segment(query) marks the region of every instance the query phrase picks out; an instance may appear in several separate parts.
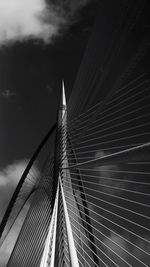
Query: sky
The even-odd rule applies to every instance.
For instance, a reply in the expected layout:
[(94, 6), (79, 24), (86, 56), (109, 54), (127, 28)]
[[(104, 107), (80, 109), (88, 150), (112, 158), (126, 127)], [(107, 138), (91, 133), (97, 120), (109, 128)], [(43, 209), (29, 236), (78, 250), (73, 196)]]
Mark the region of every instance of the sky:
[[(52, 126), (56, 119), (59, 96), (62, 88), (62, 80), (64, 80), (66, 91), (66, 96), (68, 101), (77, 73), (96, 15), (97, 0), (82, 0), (78, 1), (72, 0), (59, 0), (55, 1), (51, 0), (12, 0), (0, 0), (0, 197), (0, 222), (8, 205), (11, 196), (26, 166), (37, 147)], [(6, 244), (0, 259), (0, 264), (4, 263), (10, 249)], [(16, 230), (12, 237), (15, 241)]]
[(81, 60), (88, 38), (91, 26), (93, 23), (95, 15), (95, 1), (56, 1), (54, 6), (53, 1), (37, 0), (30, 1), (22, 0), (14, 0), (13, 2), (8, 0), (0, 0), (0, 123), (1, 127), (0, 136), (0, 170), (4, 169), (8, 165), (17, 160), (22, 160), (25, 158), (30, 158), (35, 149), (48, 130), (55, 120), (58, 97), (60, 91), (62, 78), (64, 79), (66, 88), (67, 98), (69, 97)]
[[(1, 221), (12, 194), (29, 160), (37, 147), (55, 121), (56, 119), (58, 102), (63, 80), (65, 84), (67, 101), (71, 92), (90, 33), (93, 24), (96, 16), (97, 1), (93, 0), (59, 0), (55, 1), (51, 0), (12, 0), (0, 0), (0, 197), (0, 221)], [(7, 243), (0, 256), (0, 264), (5, 266), (8, 254), (11, 249)], [(17, 224), (11, 238), (15, 243), (16, 234), (16, 230), (19, 226)]]

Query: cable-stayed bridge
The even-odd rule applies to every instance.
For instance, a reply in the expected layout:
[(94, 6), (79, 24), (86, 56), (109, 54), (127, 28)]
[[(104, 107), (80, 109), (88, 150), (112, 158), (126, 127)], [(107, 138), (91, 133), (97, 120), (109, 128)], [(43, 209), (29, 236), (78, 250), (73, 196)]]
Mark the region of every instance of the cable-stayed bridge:
[(55, 266), (77, 267), (116, 266), (150, 266), (150, 115), (150, 22), (148, 1), (115, 1), (109, 1), (109, 9), (107, 1), (101, 7), (96, 21), (68, 103), (66, 103), (64, 84), (60, 98), (56, 121), (45, 138), (38, 147), (30, 161), (19, 182), (10, 202), (0, 226), (1, 242), (1, 247), (4, 247), (20, 216), (21, 222), (18, 228), (18, 235), (7, 263), (7, 267), (36, 266), (42, 267)]

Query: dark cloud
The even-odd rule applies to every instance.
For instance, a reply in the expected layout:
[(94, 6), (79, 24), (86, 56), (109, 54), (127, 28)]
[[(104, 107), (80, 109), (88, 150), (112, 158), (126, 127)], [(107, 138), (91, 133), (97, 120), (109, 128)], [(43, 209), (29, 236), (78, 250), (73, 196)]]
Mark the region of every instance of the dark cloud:
[[(150, 241), (150, 236), (147, 230), (139, 227), (138, 224), (142, 226), (148, 227), (148, 220), (145, 219), (145, 224), (143, 217), (135, 213), (146, 214), (146, 209), (142, 212), (140, 205), (135, 205), (132, 201), (139, 201), (141, 204), (144, 200), (141, 197), (135, 198), (134, 194), (130, 190), (148, 193), (147, 187), (135, 184), (129, 183), (126, 181), (137, 181), (136, 172), (132, 174), (132, 169), (129, 169), (129, 166), (125, 164), (113, 163), (115, 164), (98, 166), (91, 171), (99, 178), (95, 180), (96, 184), (92, 183), (90, 188), (94, 190), (93, 194), (94, 198), (90, 200), (93, 205), (88, 206), (91, 212), (91, 216), (94, 220), (92, 223), (96, 230), (94, 230), (96, 243), (98, 247), (100, 247), (104, 253), (106, 253), (107, 257), (104, 261), (109, 264), (110, 260), (115, 262), (119, 266), (127, 266), (127, 264), (133, 266), (148, 266), (149, 262)], [(102, 151), (95, 154), (95, 158), (103, 157), (107, 154)], [(147, 201), (146, 205), (150, 205)], [(124, 170), (125, 170), (129, 173), (127, 174)]]
[(0, 90), (0, 96), (2, 96), (4, 98), (8, 99), (12, 98), (16, 96), (16, 93), (9, 89), (5, 89), (7, 90)]

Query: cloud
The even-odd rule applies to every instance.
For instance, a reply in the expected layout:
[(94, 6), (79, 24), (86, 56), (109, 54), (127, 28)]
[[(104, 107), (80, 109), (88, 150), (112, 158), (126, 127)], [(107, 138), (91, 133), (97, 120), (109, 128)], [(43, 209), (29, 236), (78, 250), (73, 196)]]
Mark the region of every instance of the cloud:
[(74, 16), (77, 12), (80, 9), (92, 1), (86, 0), (75, 1), (77, 0), (60, 1), (58, 0), (55, 4), (51, 1), (41, 0), (0, 0), (0, 45), (5, 45), (11, 43), (15, 41), (22, 41), (30, 39), (40, 39), (47, 43), (53, 40), (53, 37), (59, 34), (60, 30), (66, 25), (70, 24), (70, 18)]
[[(3, 215), (11, 197), (22, 175), (27, 165), (28, 161), (27, 159), (24, 160), (16, 161), (13, 163), (7, 166), (2, 170), (0, 172), (0, 199), (1, 197), (0, 206), (0, 220), (2, 219)], [(30, 180), (27, 179), (26, 182), (27, 187), (28, 185), (28, 184), (32, 185), (31, 182), (31, 178), (34, 178), (34, 183), (36, 181), (35, 178), (39, 179), (38, 178), (40, 173), (38, 169), (37, 164), (34, 164), (34, 165), (30, 171), (28, 176)], [(33, 176), (34, 173), (34, 177)]]
[(12, 90), (8, 89), (4, 90), (1, 90), (0, 92), (0, 96), (1, 96), (6, 99), (9, 99), (15, 97), (16, 95)]
[(5, 241), (1, 247), (0, 248), (0, 266), (2, 267), (6, 267), (9, 257), (10, 256), (16, 242), (17, 238), (22, 226), (24, 220), (23, 219), (26, 215), (28, 211), (29, 207), (29, 206), (28, 202), (24, 207), (18, 218), (14, 224), (13, 229), (12, 227), (11, 231), (5, 240)]
[(2, 170), (0, 172), (0, 188), (2, 185), (6, 185), (12, 183), (16, 184), (19, 180), (19, 179), (23, 172), (26, 166), (27, 162), (27, 160), (22, 160), (20, 161), (16, 161), (13, 163), (7, 166)]
[(22, 160), (20, 161), (15, 161), (14, 163), (7, 166), (6, 167), (6, 168), (0, 171), (0, 195), (1, 199), (0, 204), (0, 221), (2, 218), (4, 213), (10, 199), (16, 187), (27, 164), (27, 160)]
[[(149, 262), (149, 256), (145, 253), (149, 253), (150, 249), (150, 236), (148, 232), (143, 230), (139, 233), (139, 227), (128, 222), (120, 218), (115, 217), (105, 211), (101, 211), (101, 209), (95, 208), (95, 211), (115, 223), (126, 229), (120, 229), (114, 225), (105, 220), (100, 216), (93, 214), (94, 219), (102, 224), (107, 227), (107, 232), (104, 228), (104, 233), (108, 238), (105, 237), (99, 234), (98, 235), (99, 240), (102, 240), (102, 249), (107, 255), (112, 260), (119, 266), (123, 267), (127, 265), (126, 261), (132, 266), (140, 267), (142, 262), (148, 266)], [(111, 194), (117, 197), (122, 197), (126, 199), (138, 201), (142, 200), (141, 197), (136, 198), (132, 193), (117, 189), (115, 188), (120, 188), (128, 190), (135, 190), (135, 188), (140, 191), (141, 189), (140, 185), (130, 184), (126, 183), (125, 180), (136, 180), (135, 174), (129, 172), (129, 174), (123, 173), (123, 165), (114, 163), (116, 164), (97, 166), (93, 171), (99, 170), (95, 174), (99, 176), (99, 184), (97, 190), (104, 192), (106, 195), (102, 196), (104, 200), (108, 201), (108, 205), (101, 203), (102, 207), (109, 211), (119, 215), (132, 221), (138, 223), (136, 224), (142, 225), (142, 218), (135, 216), (136, 211), (137, 212), (141, 213), (141, 206), (135, 205), (129, 202), (125, 205), (123, 199), (119, 199), (111, 197), (110, 193)], [(124, 210), (118, 209), (112, 205), (113, 203), (121, 207), (123, 207), (135, 212), (128, 215)], [(104, 156), (107, 154), (102, 150), (95, 154), (95, 158), (99, 158)], [(100, 198), (99, 193), (97, 193), (95, 197)], [(134, 234), (135, 233), (140, 236), (135, 238)], [(99, 230), (99, 226), (95, 223), (95, 228), (96, 226)], [(148, 226), (146, 220), (144, 226)], [(130, 252), (133, 256), (129, 255)], [(143, 192), (145, 189), (143, 186)], [(144, 238), (147, 242), (143, 240)], [(129, 242), (125, 241), (128, 240)]]
[[(122, 194), (122, 191), (117, 189), (117, 188), (121, 188), (125, 189), (126, 187), (125, 183), (123, 181), (124, 176), (122, 179), (118, 174), (117, 171), (119, 171), (119, 166), (116, 164), (111, 164), (113, 165), (108, 165), (96, 166), (95, 169), (98, 170), (99, 170), (99, 189), (104, 192), (115, 195), (119, 195)], [(104, 151), (100, 151), (95, 154), (95, 158), (99, 158), (107, 155), (105, 154), (107, 153), (102, 152)], [(119, 179), (121, 178), (122, 180)], [(94, 168), (93, 169), (94, 171)]]
[[(143, 252), (140, 251), (139, 253), (139, 250), (136, 248), (134, 248), (132, 252), (134, 256), (138, 258), (146, 264), (147, 264), (148, 267), (149, 264), (150, 258), (147, 254), (146, 257)], [(145, 252), (149, 253), (150, 249), (150, 243), (149, 245), (147, 244), (143, 241), (138, 239), (136, 242), (136, 245), (140, 248), (142, 248)], [(142, 236), (145, 238), (150, 242), (150, 236), (148, 237), (146, 236)], [(134, 261), (131, 261), (131, 265), (135, 264), (134, 263)], [(135, 266), (139, 267), (141, 266), (140, 264), (140, 263)]]
[[(132, 248), (128, 246), (126, 241), (121, 237), (117, 236), (112, 233), (111, 233), (109, 237), (109, 239), (104, 239), (103, 241), (104, 245), (103, 246), (104, 250), (111, 259), (114, 260), (115, 263), (123, 267), (128, 265), (125, 262), (125, 261), (129, 263), (131, 266), (135, 266), (140, 267), (142, 263), (140, 262), (142, 262), (148, 266), (149, 262), (149, 256), (137, 248), (138, 247), (147, 252), (148, 253), (149, 253), (150, 247), (150, 245), (146, 244), (145, 242), (138, 239), (134, 240), (133, 244), (134, 243), (137, 247), (133, 246)], [(125, 250), (132, 254), (135, 257), (130, 256), (129, 254), (125, 252)], [(150, 240), (150, 237), (144, 237), (148, 240)], [(118, 255), (119, 257), (115, 256)], [(132, 241), (131, 238), (130, 241)], [(113, 250), (114, 252), (114, 253), (112, 252)]]
[[(21, 176), (26, 166), (27, 162), (26, 160), (21, 160), (23, 161), (19, 161), (12, 163), (14, 164), (9, 165), (4, 169), (0, 172), (0, 198), (1, 196), (0, 203), (0, 222), (2, 219), (9, 202), (12, 195)], [(19, 228), (20, 223), (18, 221), (16, 226), (16, 223), (15, 226), (11, 232), (9, 239), (4, 242), (4, 244), (0, 249), (0, 266), (6, 266), (6, 263), (10, 254), (12, 250), (17, 237), (17, 233)]]
[(65, 5), (63, 6), (66, 7), (64, 6), (68, 7), (68, 14), (72, 15), (71, 16), (75, 14), (75, 12), (87, 5), (88, 3), (93, 2), (95, 1), (87, 0), (77, 0), (79, 1), (73, 0), (67, 0), (69, 1), (64, 1)]
[[(28, 162), (27, 158), (26, 160), (15, 161), (14, 163), (7, 166), (2, 170), (0, 172), (0, 222), (2, 219), (9, 202), (12, 195), (28, 163)], [(28, 200), (23, 209), (19, 215), (10, 232), (2, 246), (0, 248), (0, 266), (5, 267), (8, 260), (10, 254), (13, 248), (17, 238), (26, 214), (29, 208), (29, 202)], [(39, 172), (37, 167), (36, 165), (32, 167), (32, 173), (34, 173), (34, 176), (38, 177), (39, 176)], [(28, 186), (29, 185), (29, 181), (28, 180), (27, 185)], [(7, 228), (6, 231), (7, 233)]]
[[(126, 266), (126, 263), (120, 259), (120, 257), (125, 260), (127, 260), (127, 255), (125, 251), (122, 249), (127, 249), (125, 241), (121, 238), (113, 234), (112, 233), (109, 237), (109, 239), (104, 239), (103, 242), (106, 245), (102, 245), (104, 246), (104, 251), (106, 252), (108, 257), (109, 257), (117, 263), (115, 264), (119, 264), (118, 265), (123, 267)], [(119, 257), (115, 256), (118, 255)], [(114, 250), (114, 254), (113, 252)]]
[(10, 42), (19, 40), (20, 41), (25, 40), (29, 38), (36, 38), (44, 40), (46, 42), (51, 39), (54, 35), (58, 33), (59, 25), (63, 24), (63, 19), (54, 9), (52, 5), (48, 6), (44, 0), (12, 0), (14, 1), (8, 0), (0, 0), (0, 43), (3, 44)]
[(54, 86), (53, 85), (49, 85), (49, 83), (46, 87), (47, 92), (48, 92), (50, 95), (53, 91)]

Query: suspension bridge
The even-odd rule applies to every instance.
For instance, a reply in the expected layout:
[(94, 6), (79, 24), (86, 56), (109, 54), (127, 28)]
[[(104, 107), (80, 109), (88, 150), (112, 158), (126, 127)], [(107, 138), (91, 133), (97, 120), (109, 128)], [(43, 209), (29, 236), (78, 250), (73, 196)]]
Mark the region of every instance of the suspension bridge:
[(0, 244), (2, 248), (9, 239), (17, 221), (21, 218), (21, 222), (18, 228), (18, 233), (7, 262), (7, 267), (62, 267), (95, 267), (150, 266), (150, 114), (150, 22), (148, 1), (116, 1), (109, 1), (109, 9), (107, 1), (101, 6), (94, 26), (68, 103), (66, 100), (64, 83), (60, 95), (56, 121), (31, 158), (14, 192), (0, 225)]

